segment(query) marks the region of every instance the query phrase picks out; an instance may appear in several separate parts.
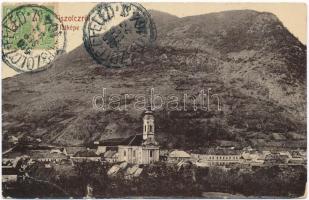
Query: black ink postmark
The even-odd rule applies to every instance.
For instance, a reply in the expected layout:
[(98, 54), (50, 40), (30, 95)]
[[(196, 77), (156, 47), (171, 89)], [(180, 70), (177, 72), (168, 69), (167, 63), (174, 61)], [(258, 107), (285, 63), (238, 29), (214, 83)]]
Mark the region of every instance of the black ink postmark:
[(109, 67), (124, 67), (130, 65), (130, 60), (134, 52), (141, 50), (151, 45), (156, 39), (156, 30), (155, 25), (151, 18), (150, 14), (140, 4), (134, 3), (99, 3), (96, 7), (92, 9), (88, 15), (84, 25), (83, 34), (84, 46), (92, 57), (99, 63)]
[(4, 7), (4, 11), (7, 11), (7, 13), (2, 21), (2, 59), (8, 66), (19, 72), (31, 72), (45, 70), (53, 60), (65, 50), (66, 34), (61, 27), (62, 25), (57, 16), (52, 10), (52, 8), (30, 4), (32, 5), (23, 5), (12, 9)]

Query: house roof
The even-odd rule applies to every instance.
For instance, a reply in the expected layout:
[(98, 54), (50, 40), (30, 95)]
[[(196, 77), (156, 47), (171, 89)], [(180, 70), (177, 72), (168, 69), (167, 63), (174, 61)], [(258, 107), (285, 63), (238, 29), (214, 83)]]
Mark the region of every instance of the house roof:
[(179, 158), (190, 158), (191, 157), (187, 152), (180, 150), (176, 150), (172, 151), (169, 155), (169, 157), (173, 157), (176, 158), (174, 157)]
[(283, 134), (279, 133), (272, 133), (271, 135), (274, 140), (285, 140), (286, 138)]
[(109, 176), (112, 175), (116, 174), (120, 169), (119, 165), (113, 165), (108, 171), (107, 173)]
[(114, 155), (118, 152), (116, 151), (108, 150), (110, 151), (106, 151), (104, 154), (104, 157), (107, 158), (112, 158), (114, 156), (116, 156)]
[(66, 158), (66, 156), (64, 154), (60, 153), (51, 153), (50, 150), (46, 149), (47, 150), (29, 150), (22, 152), (17, 151), (15, 152), (11, 152), (5, 155), (4, 158), (14, 158), (19, 157), (25, 155), (29, 156), (33, 159), (50, 158)]
[(139, 166), (138, 165), (134, 165), (131, 167), (127, 168), (126, 172), (125, 170), (125, 175), (134, 175), (135, 173), (139, 168)]
[(63, 154), (55, 153), (50, 153), (50, 150), (31, 150), (27, 152), (27, 156), (28, 155), (32, 158), (34, 159), (49, 158), (53, 159), (58, 158), (63, 158), (63, 159), (67, 158), (67, 156)]
[(215, 141), (220, 145), (218, 146), (225, 147), (232, 147), (237, 146), (237, 142), (234, 141), (220, 140)]
[(138, 168), (135, 172), (133, 176), (136, 177), (140, 176), (143, 171), (143, 168)]
[(86, 147), (82, 146), (71, 146), (69, 147), (65, 147), (67, 154), (72, 154), (73, 155), (80, 151), (82, 151), (86, 150)]
[(83, 150), (85, 151), (80, 151), (75, 154), (74, 153), (74, 157), (99, 157), (94, 151), (88, 150)]
[(118, 166), (122, 169), (125, 169), (128, 165), (128, 163), (127, 162), (123, 162)]

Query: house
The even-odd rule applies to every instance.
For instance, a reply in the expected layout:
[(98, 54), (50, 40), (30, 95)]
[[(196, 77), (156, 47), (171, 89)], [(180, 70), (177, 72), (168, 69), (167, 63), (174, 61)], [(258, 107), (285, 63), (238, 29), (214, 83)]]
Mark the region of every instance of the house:
[(103, 154), (107, 151), (107, 147), (105, 146), (98, 146), (97, 149), (96, 154), (98, 155)]
[(101, 156), (97, 155), (93, 150), (88, 149), (86, 150), (77, 152), (76, 154), (71, 157), (71, 158), (73, 161), (77, 161), (79, 162), (88, 160), (89, 161), (99, 161), (101, 160)]
[(6, 184), (7, 183), (12, 183), (17, 182), (18, 177), (18, 173), (19, 173), (17, 169), (17, 168), (9, 166), (3, 166), (2, 169), (2, 183)]
[(49, 150), (30, 150), (26, 152), (30, 157), (32, 159), (37, 161), (46, 163), (51, 162), (55, 162), (57, 163), (68, 159), (68, 156), (67, 156), (62, 153), (51, 153), (51, 151)]
[(203, 154), (194, 154), (193, 158), (198, 159), (199, 162), (206, 162), (210, 165), (208, 166), (219, 165), (224, 165), (234, 163), (240, 163), (241, 161), (241, 153), (243, 153), (239, 150), (229, 149), (231, 148), (225, 149), (222, 148), (216, 149), (209, 148), (204, 150)]
[(282, 155), (279, 153), (274, 153), (266, 155), (265, 160), (265, 164), (272, 165), (280, 164), (284, 164), (288, 163), (289, 159), (290, 158), (286, 155)]
[(112, 163), (114, 163), (118, 161), (118, 152), (116, 151), (108, 150), (110, 151), (106, 151), (104, 154), (104, 158), (107, 162)]
[(85, 151), (87, 148), (83, 146), (67, 146), (69, 147), (65, 147), (65, 148), (64, 152), (65, 151), (67, 156), (71, 157), (77, 153), (77, 152), (81, 151)]
[(155, 132), (154, 119), (153, 112), (149, 109), (144, 113), (143, 120), (143, 134), (138, 134), (131, 136), (122, 142), (122, 144), (118, 146), (118, 155), (119, 161), (123, 161), (134, 164), (148, 164), (153, 163), (159, 161), (159, 148), (158, 144), (155, 139)]
[(18, 142), (18, 137), (13, 136), (9, 136), (9, 138), (8, 142), (13, 144), (17, 144)]
[(189, 160), (191, 158), (190, 154), (187, 153), (187, 152), (180, 150), (175, 150), (171, 152), (168, 157), (168, 161), (171, 162), (176, 162)]
[(43, 149), (39, 150), (26, 150), (22, 152), (18, 151), (14, 151), (10, 152), (3, 157), (6, 159), (8, 159), (14, 161), (19, 160), (16, 158), (19, 158), (30, 157), (32, 160), (42, 162), (59, 162), (63, 160), (67, 160), (68, 158), (68, 156), (67, 156), (62, 153), (51, 153), (51, 151), (47, 149)]
[(131, 178), (136, 177), (140, 176), (143, 170), (143, 168), (141, 168), (137, 165), (133, 165), (132, 167), (129, 167), (124, 171), (125, 179), (133, 179)]
[(280, 151), (279, 154), (281, 155), (285, 155), (289, 158), (287, 159), (291, 159), (292, 158), (292, 154), (291, 156), (290, 152), (286, 151)]
[(300, 150), (295, 150), (291, 151), (291, 154), (292, 158), (302, 158), (303, 160), (307, 160), (307, 155), (306, 151)]
[(3, 158), (2, 161), (2, 166), (13, 166), (14, 159), (12, 158), (13, 159)]
[(49, 152), (51, 153), (55, 153), (67, 155), (66, 149), (64, 148), (60, 148), (56, 149), (53, 149)]
[(267, 154), (266, 152), (262, 153), (264, 152), (254, 151), (249, 152), (251, 153), (247, 152), (243, 152), (241, 155), (241, 158), (244, 164), (248, 164), (258, 166), (260, 166), (264, 164), (264, 162), (266, 155), (270, 154), (270, 152)]
[(254, 150), (250, 145), (248, 146), (243, 148), (242, 150), (246, 152), (250, 152)]
[(271, 135), (272, 139), (278, 141), (282, 141), (286, 140), (286, 136), (285, 138), (284, 134), (280, 133), (272, 133)]
[(217, 140), (216, 142), (218, 146), (220, 146), (222, 148), (227, 148), (234, 149), (236, 145), (237, 146), (238, 145), (237, 142), (233, 141), (221, 140)]
[(295, 150), (290, 152), (292, 153), (291, 154), (292, 158), (302, 158), (302, 156), (300, 152)]
[(302, 158), (291, 158), (291, 160), (290, 158), (288, 162), (291, 164), (298, 164), (299, 165), (304, 164), (305, 166), (306, 163), (304, 159)]
[(291, 152), (291, 157), (289, 161), (289, 163), (294, 164), (304, 164), (306, 163), (306, 159), (303, 159), (305, 158), (301, 155), (300, 151), (295, 151), (295, 150)]
[(168, 160), (169, 150), (165, 149), (162, 150), (161, 148), (159, 154), (160, 154), (159, 158), (160, 156), (160, 161), (167, 161)]

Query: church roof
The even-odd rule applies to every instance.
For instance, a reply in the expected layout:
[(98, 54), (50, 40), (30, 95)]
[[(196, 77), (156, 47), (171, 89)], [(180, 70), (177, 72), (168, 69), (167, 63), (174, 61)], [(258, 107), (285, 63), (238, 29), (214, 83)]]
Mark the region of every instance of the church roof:
[(137, 135), (133, 135), (129, 137), (122, 141), (120, 145), (136, 146), (141, 146), (143, 142), (143, 135), (141, 134), (135, 134)]
[(143, 144), (146, 145), (157, 145), (157, 142), (151, 141), (144, 141), (143, 139), (143, 135), (141, 134), (134, 134), (136, 135), (132, 135), (126, 138), (118, 138), (105, 141), (100, 142), (99, 146), (100, 145), (105, 146), (117, 146), (121, 145), (128, 146), (142, 146)]
[(103, 140), (105, 141), (100, 141), (99, 144), (101, 146), (117, 146), (123, 143), (126, 139), (122, 138), (111, 138), (113, 139)]

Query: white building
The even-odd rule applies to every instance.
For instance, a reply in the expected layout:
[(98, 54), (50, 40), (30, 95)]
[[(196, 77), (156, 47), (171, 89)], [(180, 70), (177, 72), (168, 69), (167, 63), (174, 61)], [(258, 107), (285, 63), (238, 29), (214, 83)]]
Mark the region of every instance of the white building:
[(197, 159), (197, 161), (202, 163), (206, 163), (210, 166), (217, 165), (224, 165), (234, 163), (240, 163), (241, 161), (241, 151), (237, 150), (227, 149), (208, 149), (202, 154), (192, 154), (192, 158), (195, 159)]
[(118, 146), (118, 157), (119, 161), (125, 161), (129, 163), (138, 164), (148, 164), (153, 163), (159, 160), (159, 148), (158, 144), (155, 139), (155, 126), (153, 113), (151, 110), (147, 110), (144, 114), (143, 121), (143, 134), (137, 134), (130, 137), (123, 141), (121, 145)]
[(180, 150), (175, 150), (171, 152), (168, 156), (168, 160), (171, 162), (187, 161), (188, 160), (191, 158), (190, 154), (187, 153), (187, 152)]
[(118, 152), (116, 151), (109, 150), (104, 153), (104, 158), (107, 162), (112, 163), (114, 163), (118, 161)]

